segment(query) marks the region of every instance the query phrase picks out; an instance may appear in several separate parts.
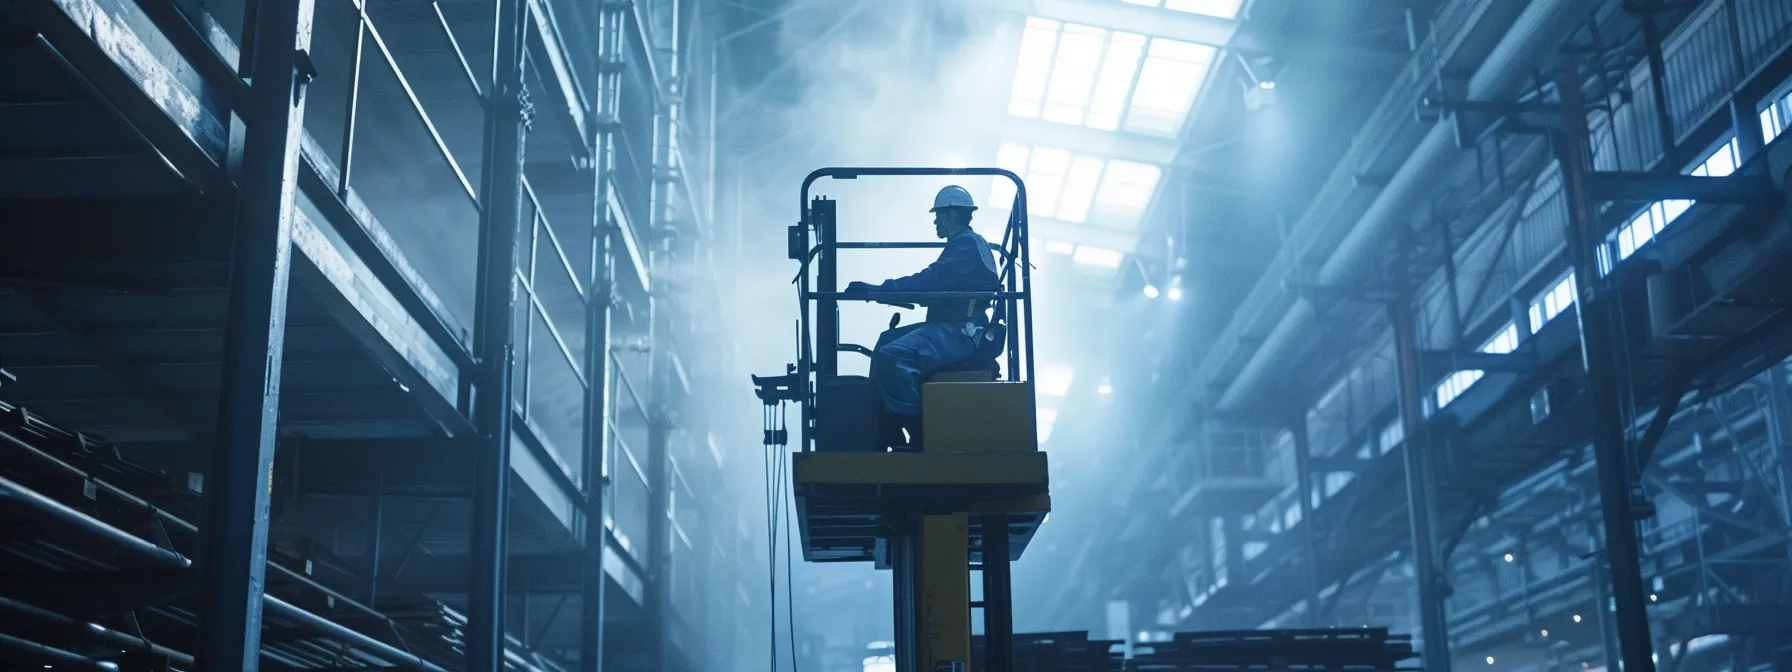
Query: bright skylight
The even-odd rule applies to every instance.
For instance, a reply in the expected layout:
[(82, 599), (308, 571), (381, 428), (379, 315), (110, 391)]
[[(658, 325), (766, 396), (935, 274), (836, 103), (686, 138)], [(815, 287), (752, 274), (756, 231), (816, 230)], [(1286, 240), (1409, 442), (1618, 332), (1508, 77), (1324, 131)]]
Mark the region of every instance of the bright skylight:
[(1517, 350), (1519, 342), (1517, 327), (1516, 323), (1508, 323), (1506, 326), (1480, 348), (1481, 352), (1500, 355), (1509, 354)]
[(1760, 117), (1765, 143), (1773, 143), (1792, 123), (1792, 91), (1775, 100), (1760, 113)]
[[(1483, 370), (1472, 369), (1454, 372), (1436, 387), (1435, 391), (1436, 399), (1436, 408), (1441, 409), (1453, 401), (1486, 375)], [(1480, 352), (1491, 354), (1510, 354), (1517, 349), (1519, 343), (1518, 326), (1514, 323), (1509, 323), (1479, 348)]]
[[(1156, 166), (1117, 159), (1109, 160), (1050, 147), (1031, 147), (1005, 142), (998, 151), (996, 165), (1018, 173), (1028, 186), (1028, 214), (1076, 223), (1087, 223), (1129, 231), (1138, 225), (1161, 177), (1161, 169)], [(993, 180), (989, 201), (992, 208), (1007, 209), (1015, 196), (1012, 183), (1004, 179)]]
[(1036, 383), (1036, 387), (1039, 393), (1047, 396), (1062, 397), (1067, 396), (1075, 377), (1075, 371), (1072, 367), (1061, 365), (1047, 365), (1040, 368)]
[(1404, 440), (1404, 425), (1400, 419), (1396, 419), (1383, 428), (1378, 437), (1379, 452), (1385, 455)]
[[(1093, 128), (1170, 136), (1176, 135), (1217, 51), (1214, 47), (1034, 17), (1028, 19), (1022, 40), (1009, 111), (1015, 116)], [(1236, 13), (1239, 0), (1170, 0), (1170, 9), (1207, 14), (1217, 12)]]
[(1532, 301), (1529, 310), (1529, 320), (1532, 333), (1537, 333), (1549, 321), (1559, 315), (1575, 302), (1575, 281), (1572, 273)]
[(1045, 408), (1038, 408), (1036, 418), (1037, 422), (1036, 426), (1038, 443), (1043, 444), (1047, 442), (1052, 434), (1058, 414), (1055, 409)]
[(1130, 4), (1158, 7), (1159, 6), (1178, 11), (1206, 15), (1226, 19), (1235, 19), (1243, 0), (1166, 0), (1120, 0)]
[[(1618, 260), (1626, 259), (1661, 232), (1689, 209), (1696, 201), (1682, 199), (1670, 199), (1653, 203), (1635, 216), (1612, 236)], [(1733, 174), (1739, 166), (1739, 148), (1736, 139), (1731, 139), (1701, 161), (1689, 174), (1702, 177), (1724, 177)]]
[(1085, 245), (1077, 247), (1073, 256), (1074, 262), (1109, 269), (1117, 269), (1124, 260), (1124, 254), (1115, 250)]

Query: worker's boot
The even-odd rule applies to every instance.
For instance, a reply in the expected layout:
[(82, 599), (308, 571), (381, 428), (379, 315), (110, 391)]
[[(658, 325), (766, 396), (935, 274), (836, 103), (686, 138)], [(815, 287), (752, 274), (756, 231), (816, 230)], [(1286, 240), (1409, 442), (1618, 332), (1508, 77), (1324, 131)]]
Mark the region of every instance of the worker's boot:
[(885, 411), (878, 414), (878, 428), (879, 446), (900, 452), (906, 449), (909, 441), (903, 431), (903, 425), (899, 416)]
[(920, 415), (904, 415), (896, 417), (902, 430), (907, 436), (906, 452), (919, 452), (923, 450), (922, 424)]

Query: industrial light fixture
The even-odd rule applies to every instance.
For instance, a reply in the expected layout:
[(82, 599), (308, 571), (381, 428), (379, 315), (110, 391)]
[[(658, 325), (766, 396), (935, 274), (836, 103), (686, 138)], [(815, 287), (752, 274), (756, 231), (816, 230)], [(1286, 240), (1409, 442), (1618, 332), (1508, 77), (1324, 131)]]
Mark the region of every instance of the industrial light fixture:
[(1273, 70), (1273, 63), (1259, 62), (1258, 67), (1254, 67), (1250, 60), (1241, 54), (1236, 56), (1243, 69), (1244, 81), (1243, 101), (1247, 110), (1254, 112), (1275, 106), (1276, 102), (1276, 83), (1273, 78), (1259, 72), (1260, 68)]
[(1104, 377), (1099, 384), (1097, 388), (1097, 393), (1103, 396), (1112, 395), (1113, 389), (1109, 379)]
[(1488, 665), (1493, 665), (1495, 662), (1495, 658), (1492, 656), (1487, 656), (1486, 661)]
[(1172, 301), (1180, 301), (1183, 295), (1182, 286), (1182, 279), (1181, 275), (1177, 275), (1172, 278), (1171, 284), (1168, 290), (1168, 298)]
[(1144, 296), (1148, 299), (1156, 299), (1160, 294), (1159, 289), (1154, 285), (1147, 283), (1143, 289)]
[(1546, 629), (1540, 629), (1540, 633), (1542, 637), (1547, 638), (1549, 637), (1549, 631)]
[(1578, 614), (1574, 614), (1572, 618), (1575, 623), (1581, 623), (1582, 617)]
[(1504, 562), (1510, 563), (1514, 561), (1514, 555), (1510, 553), (1506, 553), (1504, 556)]

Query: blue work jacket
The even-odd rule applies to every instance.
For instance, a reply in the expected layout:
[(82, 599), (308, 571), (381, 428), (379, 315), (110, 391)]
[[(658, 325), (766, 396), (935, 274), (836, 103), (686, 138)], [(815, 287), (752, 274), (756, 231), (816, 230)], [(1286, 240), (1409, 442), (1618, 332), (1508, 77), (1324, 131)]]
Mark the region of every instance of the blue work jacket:
[[(877, 289), (890, 292), (991, 292), (1000, 290), (1000, 282), (995, 262), (987, 241), (973, 230), (968, 228), (949, 237), (937, 260), (921, 271), (909, 276), (887, 280), (879, 285)], [(928, 322), (987, 323), (990, 302), (985, 300), (943, 299), (921, 302), (927, 308), (926, 318)]]

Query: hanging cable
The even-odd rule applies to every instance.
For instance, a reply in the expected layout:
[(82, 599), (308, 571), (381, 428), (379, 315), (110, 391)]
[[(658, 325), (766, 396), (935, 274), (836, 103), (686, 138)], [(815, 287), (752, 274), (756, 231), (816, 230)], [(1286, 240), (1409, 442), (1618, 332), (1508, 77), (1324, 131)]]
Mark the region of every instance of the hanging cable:
[(765, 510), (768, 538), (768, 577), (769, 595), (768, 606), (770, 618), (769, 649), (769, 672), (777, 672), (777, 633), (776, 604), (777, 600), (776, 563), (776, 529), (773, 504), (777, 497), (774, 476), (776, 472), (774, 452), (777, 448), (774, 441), (777, 417), (776, 404), (768, 402), (764, 405), (762, 422), (765, 430), (762, 483), (765, 489)]
[[(798, 522), (794, 520), (796, 514), (793, 502), (789, 510), (791, 519), (787, 528), (785, 550), (787, 636), (792, 663), (792, 672), (799, 672), (798, 651), (795, 640), (794, 603), (796, 592), (794, 588), (793, 571), (794, 559), (792, 547)], [(784, 490), (794, 495), (791, 469), (786, 468), (780, 471), (780, 477), (786, 484)], [(778, 420), (781, 427), (784, 422), (784, 406), (780, 403)], [(788, 465), (788, 453), (780, 449), (780, 456), (785, 458)]]
[[(788, 454), (784, 449), (787, 443), (786, 412), (783, 402), (768, 400), (764, 405), (762, 416), (764, 431), (764, 478), (768, 541), (768, 567), (770, 639), (769, 659), (771, 672), (778, 671), (778, 642), (777, 623), (779, 531), (786, 514), (784, 500), (791, 491)], [(793, 672), (797, 666), (794, 631), (794, 592), (791, 588), (793, 555), (788, 545), (794, 542), (792, 531), (785, 531), (786, 620), (788, 631), (786, 636), (789, 646)], [(794, 506), (790, 506), (789, 515), (795, 516)]]

